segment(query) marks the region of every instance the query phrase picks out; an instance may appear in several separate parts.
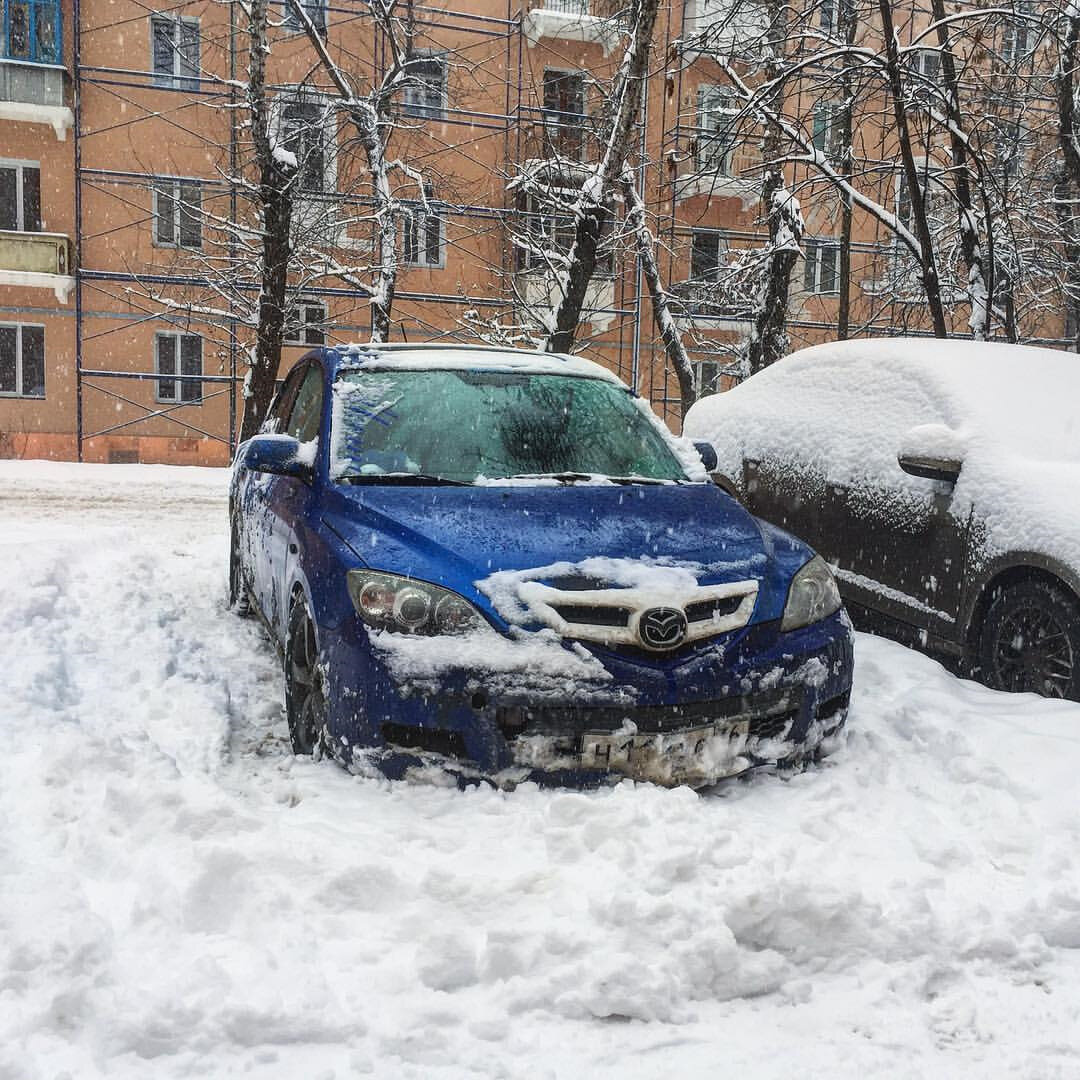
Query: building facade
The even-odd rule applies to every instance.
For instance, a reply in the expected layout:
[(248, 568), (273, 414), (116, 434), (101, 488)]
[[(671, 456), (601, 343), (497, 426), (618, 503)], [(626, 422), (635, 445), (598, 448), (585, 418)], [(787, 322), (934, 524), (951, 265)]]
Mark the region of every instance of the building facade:
[[(257, 289), (248, 264), (254, 232), (245, 192), (253, 176), (243, 110), (248, 56), (240, 6), (227, 0), (5, 0), (0, 81), (0, 456), (211, 464), (227, 464), (235, 439)], [(412, 73), (395, 106), (394, 156), (411, 167), (396, 176), (408, 205), (398, 228), (399, 273), (391, 337), (409, 342), (521, 338), (524, 311), (543, 309), (550, 284), (535, 248), (565, 246), (570, 225), (562, 208), (523, 191), (515, 179), (531, 162), (596, 160), (595, 138), (620, 46), (620, 27), (609, 0), (538, 0), (525, 9), (495, 0), (466, 0), (454, 9), (405, 6)], [(719, 19), (730, 7), (713, 0), (674, 0), (662, 6), (638, 138), (638, 182), (703, 393), (719, 388), (749, 328), (747, 299), (711, 289), (734, 254), (763, 244), (760, 134), (740, 111), (721, 64), (737, 51)], [(365, 340), (370, 331), (369, 300), (356, 281), (369, 280), (376, 258), (368, 183), (347, 117), (334, 104), (312, 49), (288, 3), (272, 3), (269, 66), (281, 146), (300, 162), (304, 195), (293, 218), (310, 256), (297, 262), (283, 369), (314, 344)], [(664, 359), (631, 243), (617, 225), (590, 291), (579, 345), (652, 400), (658, 412), (678, 422), (678, 383)], [(797, 161), (785, 169), (802, 202), (806, 233), (789, 311), (793, 348), (836, 335), (840, 205), (835, 192)], [(926, 329), (919, 303), (895, 284), (896, 245), (871, 216), (856, 213), (850, 240), (852, 323), (863, 333)], [(323, 33), (331, 56), (361, 84), (387, 70), (393, 47), (358, 0), (306, 0), (305, 9)], [(861, 130), (861, 155), (879, 170), (878, 199), (904, 217), (904, 195), (888, 121)], [(798, 100), (783, 107), (805, 123), (814, 146), (828, 152), (835, 132), (832, 97)], [(835, 18), (830, 0), (808, 8), (808, 33)], [(1040, 315), (1043, 341), (1062, 337), (1063, 321)], [(901, 31), (912, 40), (921, 16), (915, 6)], [(687, 46), (715, 23), (712, 45)]]

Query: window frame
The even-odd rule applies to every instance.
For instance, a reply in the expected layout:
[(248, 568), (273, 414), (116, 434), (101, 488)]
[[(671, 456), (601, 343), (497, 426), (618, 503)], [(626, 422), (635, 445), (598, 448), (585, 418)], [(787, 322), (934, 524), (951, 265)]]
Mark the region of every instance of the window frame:
[[(831, 145), (840, 140), (842, 134), (839, 123), (844, 107), (843, 102), (831, 101), (818, 101), (813, 109), (811, 141), (815, 150), (823, 154), (828, 163), (840, 162), (844, 147)], [(819, 146), (819, 131), (821, 135)]]
[[(289, 308), (298, 316), (292, 323), (287, 317), (284, 329), (283, 344), (292, 347), (308, 347), (325, 345), (326, 334), (325, 325), (328, 320), (327, 303), (319, 297), (301, 296), (294, 299)], [(320, 317), (314, 321), (307, 317), (310, 311), (316, 308), (320, 311)], [(315, 336), (317, 340), (309, 339), (308, 334)], [(318, 325), (311, 330), (313, 322)]]
[[(162, 404), (189, 405), (201, 406), (204, 400), (202, 378), (205, 373), (203, 339), (202, 335), (182, 330), (157, 330), (154, 336), (154, 346), (155, 386), (155, 401)], [(199, 341), (199, 381), (186, 381), (183, 377), (182, 341), (185, 337)], [(161, 365), (160, 341), (165, 338), (171, 338), (174, 342), (174, 359), (175, 369), (171, 372), (162, 372)], [(175, 388), (173, 396), (167, 396), (162, 393), (161, 384), (170, 380)], [(184, 398), (184, 388), (188, 386), (193, 387), (196, 392), (194, 397)]]
[[(698, 86), (695, 119), (696, 123), (697, 143), (695, 155), (695, 167), (698, 172), (710, 171), (726, 177), (734, 177), (733, 166), (737, 143), (733, 125), (730, 120), (737, 119), (741, 111), (740, 107), (730, 105), (705, 107), (706, 97), (712, 95), (730, 102), (733, 96), (723, 85), (704, 83)], [(730, 122), (726, 125), (727, 137), (720, 137), (715, 127), (710, 127), (704, 122), (705, 117), (727, 116)], [(718, 166), (716, 151), (707, 154), (704, 150), (707, 136), (710, 142), (726, 144), (720, 156), (721, 160)]]
[[(590, 118), (588, 112), (588, 73), (580, 69), (568, 69), (544, 67), (542, 77), (541, 115), (545, 141), (558, 155), (579, 162), (584, 151), (587, 122)], [(575, 112), (547, 106), (549, 84), (568, 79), (579, 80), (581, 112)]]
[[(43, 226), (41, 194), (41, 162), (27, 159), (7, 158), (0, 158), (0, 168), (15, 169), (16, 177), (16, 191), (17, 227), (8, 231), (32, 233), (38, 233), (43, 231)], [(25, 214), (26, 209), (25, 200), (25, 178), (24, 174), (26, 169), (31, 169), (38, 174), (38, 216), (36, 229), (26, 229)]]
[[(327, 34), (328, 16), (326, 0), (300, 0), (301, 4), (308, 13), (315, 27), (324, 38)], [(280, 5), (282, 12), (280, 25), (281, 29), (290, 34), (301, 34), (307, 32), (294, 13), (295, 4), (294, 0), (281, 0)], [(311, 16), (312, 11), (317, 12), (318, 18)]]
[[(725, 365), (717, 359), (709, 358), (693, 361), (692, 364), (695, 388), (698, 398), (710, 396), (723, 392), (717, 384), (725, 375), (724, 369)], [(704, 384), (704, 371), (706, 367), (716, 368), (709, 381), (710, 387), (706, 388)]]
[[(45, 340), (46, 328), (45, 324), (29, 322), (23, 323), (4, 320), (0, 322), (0, 329), (16, 329), (15, 378), (15, 391), (0, 390), (0, 398), (10, 400), (18, 399), (36, 401), (46, 400), (47, 394), (47, 366), (45, 362)], [(40, 330), (42, 338), (42, 394), (26, 393), (25, 384), (24, 341), (23, 328)]]
[[(434, 51), (414, 52), (406, 61), (406, 80), (400, 104), (400, 113), (402, 117), (418, 120), (446, 120), (448, 105), (448, 87), (449, 65), (446, 51)], [(408, 74), (408, 66), (414, 62), (421, 63), (438, 63), (441, 78), (438, 88), (438, 106), (433, 106), (425, 100), (417, 100), (417, 91), (429, 88), (433, 85), (417, 76)]]
[[(722, 257), (730, 250), (726, 233), (722, 229), (710, 228), (695, 228), (691, 230), (690, 255), (690, 268), (687, 280), (694, 283), (703, 284), (714, 283), (719, 280)], [(715, 261), (709, 273), (704, 276), (696, 275), (694, 269), (695, 253), (700, 251), (699, 238), (705, 238), (715, 241), (716, 248)]]
[[(520, 194), (517, 206), (521, 230), (536, 246), (543, 246), (544, 241), (555, 244), (554, 250), (566, 255), (570, 245), (563, 247), (558, 244), (558, 237), (572, 231), (570, 244), (576, 236), (576, 224), (570, 210), (560, 212), (559, 208), (536, 205), (542, 196), (538, 191)], [(599, 245), (594, 276), (605, 280), (614, 278), (616, 273), (616, 258), (615, 237), (617, 220), (613, 215)], [(517, 246), (516, 270), (522, 273), (547, 273), (550, 268), (547, 262), (524, 247)], [(577, 190), (561, 187), (553, 187), (544, 192), (554, 199), (565, 196), (569, 205), (578, 196)]]
[[(202, 208), (202, 183), (192, 178), (178, 178), (160, 178), (152, 181), (152, 209), (153, 225), (152, 229), (153, 243), (154, 247), (182, 250), (203, 251)], [(191, 191), (198, 192), (198, 205), (197, 214), (194, 219), (198, 234), (198, 242), (194, 244), (182, 242), (183, 231), (181, 222), (183, 212), (182, 203), (191, 203), (191, 199), (182, 199), (180, 193), (185, 186)], [(161, 220), (159, 205), (165, 186), (171, 187), (172, 213), (172, 240), (162, 240), (159, 234), (159, 224)]]
[[(412, 202), (403, 207), (402, 234), (402, 265), (411, 268), (442, 269), (446, 267), (446, 219), (444, 208), (429, 197), (427, 206), (419, 202)], [(429, 227), (432, 220), (436, 223), (438, 231), (438, 255), (436, 261), (410, 257), (410, 247), (418, 257), (421, 252), (428, 254)], [(421, 235), (425, 239), (422, 245), (418, 239)]]
[[(338, 126), (331, 99), (325, 94), (310, 90), (300, 83), (284, 88), (276, 95), (272, 107), (272, 122), (276, 144), (296, 154), (298, 168), (302, 168), (307, 156), (292, 150), (289, 144), (292, 139), (302, 136), (305, 130), (316, 130), (320, 133), (322, 156), (322, 184), (317, 190), (300, 183), (297, 189), (297, 200), (301, 203), (335, 195), (337, 191), (337, 176)], [(321, 122), (313, 125), (308, 122), (297, 124), (295, 130), (290, 130), (292, 117), (287, 116), (288, 109), (297, 106), (311, 106), (319, 109)]]
[[(805, 237), (803, 243), (803, 252), (805, 261), (803, 279), (803, 292), (809, 295), (830, 297), (839, 295), (839, 256), (840, 244), (838, 240), (832, 237)], [(833, 252), (832, 271), (832, 287), (827, 289), (822, 287), (824, 263), (823, 255), (827, 251)]]
[[(151, 11), (149, 18), (150, 36), (150, 72), (153, 86), (159, 88), (192, 90), (199, 89), (202, 51), (201, 22), (200, 16), (194, 16)], [(168, 72), (159, 70), (156, 66), (157, 62), (155, 24), (166, 22), (173, 26), (172, 41), (172, 70)], [(183, 42), (178, 40), (180, 28), (185, 25), (194, 27), (195, 55), (192, 73), (179, 70), (183, 56), (181, 49)]]
[[(5, 0), (3, 16), (3, 31), (2, 56), (13, 61), (44, 66), (63, 66), (63, 12), (60, 0), (31, 0), (26, 9), (28, 16), (26, 29), (28, 49), (26, 55), (19, 55), (11, 46), (11, 23), (9, 3)], [(53, 19), (52, 24), (55, 36), (52, 52), (47, 56), (39, 53), (38, 14), (43, 9), (51, 11)]]

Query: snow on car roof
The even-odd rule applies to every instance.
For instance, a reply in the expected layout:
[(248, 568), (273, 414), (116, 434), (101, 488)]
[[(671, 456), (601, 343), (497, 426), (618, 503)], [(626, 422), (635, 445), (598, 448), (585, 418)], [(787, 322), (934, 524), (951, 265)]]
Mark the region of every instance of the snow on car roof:
[(370, 368), (413, 370), (455, 370), (481, 368), (485, 370), (545, 374), (569, 375), (599, 379), (621, 386), (626, 386), (615, 375), (600, 365), (579, 356), (483, 345), (394, 343), (390, 344), (363, 343), (336, 347), (332, 350), (341, 357), (339, 370)]
[(1003, 444), (1025, 456), (1062, 461), (1080, 460), (1080, 359), (1075, 353), (1024, 345), (927, 338), (896, 338), (828, 343), (801, 350), (781, 361), (777, 374), (811, 366), (818, 370), (859, 372), (851, 387), (853, 408), (872, 390), (876, 373), (886, 368), (920, 382), (943, 410), (942, 422), (954, 428), (969, 427), (978, 435)]

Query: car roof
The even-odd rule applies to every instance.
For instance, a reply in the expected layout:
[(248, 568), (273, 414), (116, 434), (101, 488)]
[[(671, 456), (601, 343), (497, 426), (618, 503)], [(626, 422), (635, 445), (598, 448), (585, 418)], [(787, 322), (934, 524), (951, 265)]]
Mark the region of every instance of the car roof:
[(328, 347), (322, 350), (323, 357), (335, 371), (374, 369), (419, 370), (478, 370), (541, 374), (571, 375), (603, 380), (621, 386), (625, 386), (612, 372), (600, 365), (580, 356), (480, 344), (395, 342), (391, 343), (361, 343)]

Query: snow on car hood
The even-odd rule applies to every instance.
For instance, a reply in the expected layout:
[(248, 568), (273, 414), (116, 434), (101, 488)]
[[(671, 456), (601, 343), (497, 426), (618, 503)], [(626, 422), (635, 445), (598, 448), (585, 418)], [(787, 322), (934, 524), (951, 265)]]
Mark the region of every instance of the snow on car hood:
[(807, 547), (784, 532), (756, 520), (734, 500), (709, 483), (674, 486), (491, 486), (447, 487), (386, 486), (336, 487), (328, 501), (326, 520), (368, 566), (437, 583), (458, 592), (504, 622), (479, 584), (500, 572), (579, 563), (588, 558), (613, 560), (625, 571), (626, 561), (688, 569), (702, 585), (755, 578), (760, 584), (754, 622), (781, 616), (791, 575), (811, 556)]

